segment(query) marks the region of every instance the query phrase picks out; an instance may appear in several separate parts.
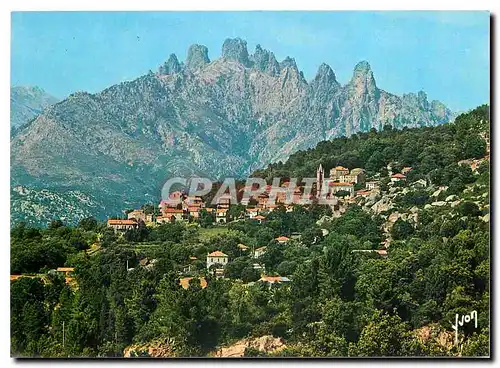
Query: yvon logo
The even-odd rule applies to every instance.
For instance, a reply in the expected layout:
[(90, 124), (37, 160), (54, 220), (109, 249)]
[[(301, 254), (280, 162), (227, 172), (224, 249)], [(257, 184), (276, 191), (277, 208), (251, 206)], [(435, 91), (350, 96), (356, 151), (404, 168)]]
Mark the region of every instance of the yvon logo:
[(460, 320), (459, 318), (459, 314), (456, 314), (455, 320), (455, 324), (454, 324), (450, 322), (452, 327), (455, 331), (455, 344), (459, 343), (458, 342), (458, 327), (460, 326), (464, 326), (465, 323), (470, 323), (473, 319), (475, 324), (475, 328), (477, 328), (477, 311), (473, 311), (468, 314), (462, 315), (461, 316)]

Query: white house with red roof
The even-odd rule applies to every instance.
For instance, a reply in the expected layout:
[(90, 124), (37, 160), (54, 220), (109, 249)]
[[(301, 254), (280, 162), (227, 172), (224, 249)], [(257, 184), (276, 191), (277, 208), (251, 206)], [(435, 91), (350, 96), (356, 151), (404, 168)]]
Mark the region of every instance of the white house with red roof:
[(260, 208), (248, 208), (244, 211), (246, 212), (246, 216), (250, 219), (254, 219), (255, 217), (259, 215)]
[(216, 264), (220, 264), (224, 267), (228, 262), (228, 255), (227, 255), (220, 251), (215, 251), (213, 252), (208, 254), (206, 264), (208, 270), (212, 265)]

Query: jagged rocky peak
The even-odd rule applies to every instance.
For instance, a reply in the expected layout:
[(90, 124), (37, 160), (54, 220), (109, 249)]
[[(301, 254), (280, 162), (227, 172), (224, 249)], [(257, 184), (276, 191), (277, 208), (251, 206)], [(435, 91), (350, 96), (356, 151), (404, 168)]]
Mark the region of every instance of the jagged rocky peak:
[(274, 76), (275, 75), (279, 74), (279, 65), (275, 57), (274, 53), (264, 49), (263, 50), (259, 43), (256, 47), (254, 55), (252, 57), (255, 68), (262, 71), (270, 74)]
[(429, 102), (428, 102), (426, 93), (423, 91), (419, 91), (417, 95), (417, 98), (420, 106), (426, 109), (430, 108), (429, 107)]
[(376, 84), (370, 64), (366, 61), (361, 61), (355, 66), (353, 76), (350, 82), (350, 85), (355, 87), (358, 92), (366, 91), (373, 92), (377, 89)]
[(354, 69), (354, 73), (356, 74), (356, 73), (365, 75), (371, 73), (372, 73), (371, 67), (369, 63), (367, 63), (369, 62), (364, 60), (357, 63)]
[(315, 77), (313, 82), (316, 84), (321, 85), (331, 85), (340, 86), (340, 85), (336, 79), (336, 75), (335, 74), (329, 65), (325, 63), (322, 63), (318, 69), (318, 71)]
[(201, 68), (210, 62), (208, 55), (208, 49), (205, 45), (194, 44), (189, 47), (188, 52), (186, 60), (186, 68), (194, 70)]
[(247, 42), (239, 38), (229, 39), (229, 38), (224, 41), (222, 48), (222, 57), (228, 60), (232, 60), (240, 62), (243, 66), (249, 67), (251, 66), (251, 62), (249, 58), (247, 47)]
[(312, 92), (311, 96), (315, 99), (317, 103), (326, 103), (335, 93), (341, 89), (341, 85), (339, 84), (333, 71), (329, 65), (322, 63), (318, 69), (316, 75), (310, 84), (311, 89), (309, 90)]
[(413, 93), (403, 94), (402, 98), (404, 102), (426, 109), (429, 108), (429, 102), (428, 102), (426, 93), (424, 91), (420, 91), (417, 93)]
[(159, 71), (160, 74), (163, 75), (174, 74), (179, 73), (182, 69), (181, 65), (178, 60), (175, 54), (171, 54), (169, 58), (164, 64), (160, 66)]
[(432, 113), (433, 118), (437, 119), (438, 123), (446, 123), (453, 119), (454, 117), (446, 107), (444, 104), (439, 101), (435, 100), (432, 100), (430, 104), (430, 109)]
[(294, 58), (290, 58), (288, 55), (283, 61), (279, 63), (280, 69), (281, 70), (288, 68), (295, 69), (297, 72), (298, 70), (298, 69)]

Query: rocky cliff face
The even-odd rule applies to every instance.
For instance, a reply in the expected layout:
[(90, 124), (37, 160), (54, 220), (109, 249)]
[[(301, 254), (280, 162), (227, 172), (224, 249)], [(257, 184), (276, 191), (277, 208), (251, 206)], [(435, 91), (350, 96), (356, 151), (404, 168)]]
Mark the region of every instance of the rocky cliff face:
[[(214, 178), (226, 176), (243, 176), (270, 162), (284, 160), (293, 152), (315, 146), (319, 141), (391, 124), (397, 128), (435, 125), (449, 121), (452, 113), (437, 101), (428, 102), (424, 92), (399, 97), (379, 89), (368, 62), (361, 62), (355, 67), (351, 81), (345, 87), (339, 84), (332, 69), (323, 63), (313, 80), (308, 83), (292, 58), (278, 62), (273, 53), (258, 45), (252, 55), (248, 53), (246, 42), (238, 38), (224, 41), (221, 58), (211, 61), (206, 46), (194, 45), (189, 48), (187, 60), (181, 64), (174, 54), (154, 73), (150, 73), (135, 80), (115, 85), (96, 94), (78, 93), (47, 109), (31, 123), (16, 132), (11, 142), (12, 164), (12, 185), (61, 191), (80, 191), (89, 195), (100, 205), (100, 214), (116, 215), (124, 208), (138, 205), (148, 200), (158, 200), (161, 186), (166, 179), (175, 175), (204, 175)], [(23, 206), (13, 202), (13, 212)]]
[(11, 124), (11, 128), (16, 128), (32, 119), (36, 116), (41, 113), (43, 109), (49, 105), (56, 103), (58, 99), (45, 92), (42, 88), (36, 87), (17, 86), (15, 87), (11, 87), (11, 95), (10, 99), (11, 103), (11, 116), (10, 120)]

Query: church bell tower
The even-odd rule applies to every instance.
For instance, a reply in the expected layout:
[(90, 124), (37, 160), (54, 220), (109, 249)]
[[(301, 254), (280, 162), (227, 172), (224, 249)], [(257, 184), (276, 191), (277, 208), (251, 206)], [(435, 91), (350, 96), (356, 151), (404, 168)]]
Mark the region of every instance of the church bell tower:
[(322, 166), (322, 164), (321, 163), (318, 169), (317, 168), (316, 179), (316, 196), (318, 199), (321, 195), (322, 190), (324, 182), (325, 177), (324, 170)]

